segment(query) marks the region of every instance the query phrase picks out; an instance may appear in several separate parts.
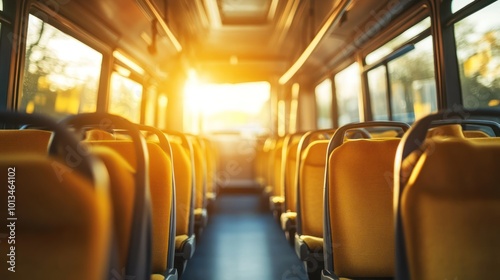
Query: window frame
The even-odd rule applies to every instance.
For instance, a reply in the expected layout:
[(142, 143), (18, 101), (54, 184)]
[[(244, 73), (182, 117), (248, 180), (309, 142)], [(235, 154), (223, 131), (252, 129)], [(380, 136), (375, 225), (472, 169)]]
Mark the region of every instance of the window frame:
[[(364, 107), (365, 121), (371, 121), (374, 119), (371, 106), (372, 98), (369, 88), (368, 73), (369, 71), (381, 66), (385, 66), (386, 70), (386, 81), (387, 87), (386, 98), (388, 114), (388, 119), (393, 120), (391, 101), (391, 90), (388, 63), (404, 55), (412, 50), (407, 48), (416, 44), (429, 36), (433, 35), (433, 47), (435, 40), (433, 30), (435, 24), (431, 15), (431, 8), (425, 4), (417, 4), (415, 8), (403, 13), (387, 28), (376, 36), (373, 40), (368, 43), (360, 50), (359, 54), (362, 65), (362, 73), (361, 73), (363, 88)], [(423, 20), (430, 16), (431, 25), (427, 28), (408, 40), (395, 47), (393, 51), (372, 64), (367, 64), (365, 59), (367, 55), (380, 48), (412, 27)], [(437, 80), (439, 75), (436, 66), (439, 59), (435, 50), (433, 48), (434, 56), (435, 75), (436, 85), (436, 94), (438, 109), (440, 108), (440, 94)]]
[(3, 73), (0, 77), (0, 109), (4, 110), (13, 108), (12, 104), (15, 97), (13, 93), (16, 85), (13, 80), (14, 72), (12, 61), (15, 56), (12, 56), (13, 38), (16, 12), (21, 4), (16, 1), (3, 1), (3, 8), (0, 12), (0, 21), (1, 25), (0, 30), (0, 73)]
[[(107, 97), (108, 99), (106, 110), (106, 112), (109, 112), (110, 110), (112, 90), (112, 77), (114, 73), (122, 78), (123, 78), (127, 79), (140, 85), (141, 87), (141, 103), (139, 107), (139, 119), (138, 123), (144, 123), (145, 119), (145, 112), (147, 90), (147, 86), (138, 75), (132, 74), (132, 73), (128, 76), (126, 76), (122, 75), (119, 71), (113, 70), (110, 76), (109, 85), (109, 89)], [(127, 67), (122, 64), (115, 61), (115, 64), (118, 64), (122, 66), (120, 67)]]
[(338, 90), (336, 84), (336, 78), (338, 74), (351, 67), (357, 64), (358, 71), (359, 77), (359, 88), (360, 92), (359, 92), (357, 101), (358, 103), (358, 116), (359, 122), (366, 121), (366, 117), (364, 113), (364, 107), (366, 107), (365, 101), (364, 86), (365, 82), (364, 71), (360, 70), (362, 66), (360, 66), (360, 62), (357, 60), (347, 60), (348, 63), (342, 64), (343, 67), (336, 71), (334, 75), (331, 76), (333, 97), (332, 98), (332, 108), (334, 111), (334, 128), (337, 128), (341, 126), (340, 121)]
[[(441, 11), (439, 25), (442, 27), (440, 40), (442, 45), (441, 51), (437, 55), (441, 56), (442, 69), (442, 73), (444, 81), (444, 89), (441, 96), (442, 100), (438, 100), (438, 104), (439, 108), (446, 108), (453, 109), (464, 106), (461, 81), (460, 78), (460, 68), (457, 53), (455, 33), (455, 24), (471, 15), (492, 4), (499, 1), (497, 0), (485, 0), (472, 2), (454, 13), (452, 13), (452, 4), (453, 0), (443, 0), (439, 9)], [(442, 50), (447, 50), (446, 52)]]
[[(102, 55), (100, 73), (98, 81), (97, 101), (96, 112), (103, 112), (106, 107), (111, 71), (112, 73), (112, 48), (64, 17), (44, 4), (39, 2), (31, 2), (25, 9), (24, 12), (18, 13), (19, 28), (20, 32), (15, 35), (21, 38), (26, 38), (28, 31), (29, 23), (27, 19), (30, 15), (34, 16), (47, 23), (59, 30), (98, 52)], [(13, 83), (16, 88), (13, 92), (22, 92), (24, 85), (25, 58), (26, 44), (26, 39), (21, 39), (15, 47), (21, 50), (17, 54), (17, 74)], [(10, 102), (11, 108), (18, 110), (20, 99), (20, 94), (15, 94)]]
[(315, 127), (321, 129), (319, 121), (320, 115), (318, 103), (317, 92), (317, 88), (328, 80), (330, 81), (330, 94), (331, 94), (330, 98), (329, 111), (329, 115), (330, 127), (327, 128), (335, 127), (334, 126), (335, 124), (333, 118), (334, 120), (334, 114), (333, 110), (334, 106), (334, 97), (335, 93), (334, 88), (334, 80), (329, 76), (321, 80), (319, 81), (321, 82), (316, 83), (313, 89), (314, 95), (314, 100), (316, 108), (315, 113)]

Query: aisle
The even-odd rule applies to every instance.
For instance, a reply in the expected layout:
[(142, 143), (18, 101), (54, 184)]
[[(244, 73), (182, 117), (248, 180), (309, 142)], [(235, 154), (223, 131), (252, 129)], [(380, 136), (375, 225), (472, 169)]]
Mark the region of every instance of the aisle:
[(261, 209), (262, 202), (259, 194), (236, 194), (232, 193), (219, 196), (207, 228), (203, 234), (200, 242), (197, 246), (193, 259), (189, 263), (181, 280), (292, 280), (306, 279), (300, 262), (292, 248), (287, 242), (283, 233), (270, 213)]

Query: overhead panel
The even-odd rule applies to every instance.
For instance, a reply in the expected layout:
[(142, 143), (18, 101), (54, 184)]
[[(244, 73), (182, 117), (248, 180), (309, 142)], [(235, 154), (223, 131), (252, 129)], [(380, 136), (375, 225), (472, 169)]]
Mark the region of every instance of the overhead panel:
[(254, 24), (266, 24), (268, 21), (268, 19), (273, 0), (213, 0), (218, 2), (217, 3), (222, 24), (225, 25)]

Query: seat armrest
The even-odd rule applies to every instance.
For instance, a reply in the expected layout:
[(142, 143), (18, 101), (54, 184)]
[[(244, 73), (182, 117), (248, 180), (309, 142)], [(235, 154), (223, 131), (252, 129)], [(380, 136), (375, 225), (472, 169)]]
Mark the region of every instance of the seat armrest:
[(297, 213), (295, 212), (284, 212), (286, 213), (282, 213), (280, 218), (281, 222), (281, 226), (284, 231), (288, 231), (295, 230), (296, 228), (296, 217)]
[(296, 234), (295, 237), (295, 251), (297, 255), (301, 261), (305, 261), (309, 255), (309, 250), (307, 246), (304, 241), (300, 238), (300, 235)]
[(194, 212), (195, 226), (198, 226), (203, 228), (206, 227), (206, 226), (208, 222), (208, 214), (207, 209), (203, 208), (196, 208)]
[(271, 196), (269, 199), (270, 207), (271, 211), (280, 211), (281, 214), (282, 210), (284, 203), (284, 197), (280, 196)]
[(178, 274), (176, 269), (174, 269), (167, 275), (166, 275), (164, 280), (177, 280), (179, 279)]
[(176, 254), (175, 252), (176, 257), (181, 257), (185, 260), (187, 260), (191, 259), (194, 253), (195, 249), (195, 244), (196, 239), (194, 235), (192, 235), (188, 237), (184, 235), (182, 236), (177, 236), (176, 239)]
[(339, 277), (335, 276), (337, 275), (332, 275), (328, 272), (326, 270), (322, 270), (321, 275), (321, 280), (339, 280)]

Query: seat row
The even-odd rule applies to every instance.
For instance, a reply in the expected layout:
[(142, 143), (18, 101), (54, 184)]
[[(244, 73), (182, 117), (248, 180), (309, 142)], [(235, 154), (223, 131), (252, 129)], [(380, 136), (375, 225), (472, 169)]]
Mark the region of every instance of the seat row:
[[(207, 222), (207, 197), (216, 198), (215, 170), (216, 154), (210, 141), (201, 137), (168, 131), (161, 131), (151, 127), (133, 124), (120, 117), (101, 113), (83, 114), (69, 117), (58, 123), (42, 116), (13, 113), (0, 113), (0, 120), (12, 129), (0, 130), (0, 164), (4, 170), (12, 170), (2, 175), (2, 180), (12, 182), (9, 186), (11, 213), (2, 212), (2, 220), (9, 220), (9, 215), (15, 219), (13, 229), (6, 233), (13, 241), (0, 243), (2, 251), (12, 248), (12, 256), (2, 255), (2, 261), (11, 261), (14, 270), (17, 262), (22, 269), (17, 270), (14, 278), (9, 278), (8, 270), (0, 271), (0, 279), (26, 279), (35, 275), (48, 279), (179, 279), (195, 248), (195, 241), (200, 235)], [(9, 248), (8, 244), (16, 244)]]
[(500, 166), (500, 125), (491, 121), (449, 120), (449, 111), (423, 118), (410, 128), (403, 123), (385, 122), (372, 122), (348, 125), (335, 130), (312, 131), (288, 135), (280, 139), (268, 139), (260, 148), (257, 167), (267, 162), (269, 169), (257, 169), (257, 178), (263, 186), (265, 197), (298, 256), (304, 263), (310, 279), (432, 279), (491, 278), (498, 263), (500, 244), (498, 219), (500, 212), (500, 176), (494, 170)]

